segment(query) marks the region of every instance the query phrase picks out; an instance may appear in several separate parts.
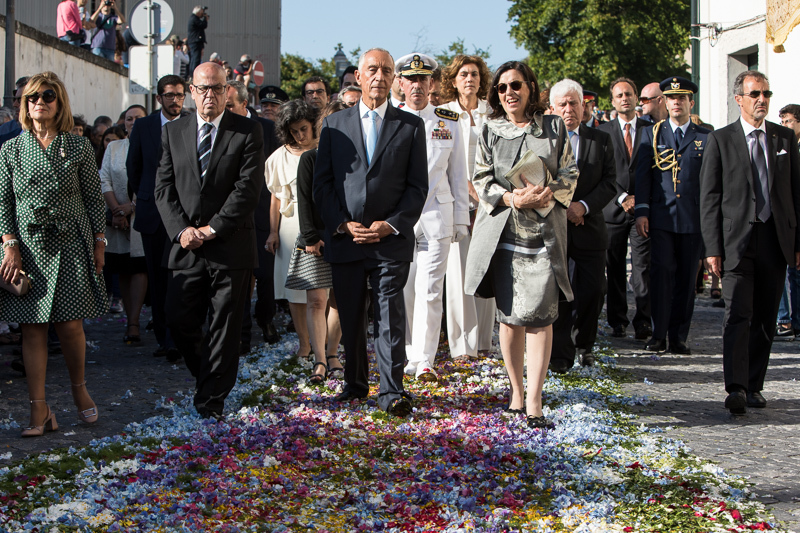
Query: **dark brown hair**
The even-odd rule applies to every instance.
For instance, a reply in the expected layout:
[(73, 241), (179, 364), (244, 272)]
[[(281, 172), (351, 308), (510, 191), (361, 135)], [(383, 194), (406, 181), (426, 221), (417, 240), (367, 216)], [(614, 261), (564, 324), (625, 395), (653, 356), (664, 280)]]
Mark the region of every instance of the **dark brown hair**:
[(613, 99), (613, 91), (614, 87), (620, 83), (626, 83), (630, 85), (633, 90), (634, 97), (638, 99), (638, 95), (639, 93), (636, 85), (634, 81), (628, 78), (624, 77), (619, 77), (612, 82), (609, 87), (610, 95)]
[(492, 75), (485, 62), (480, 56), (468, 55), (456, 55), (450, 64), (442, 70), (441, 90), (442, 102), (448, 102), (458, 99), (458, 93), (454, 83), (456, 76), (463, 66), (473, 64), (478, 68), (480, 80), (480, 84), (477, 95), (478, 99), (486, 99), (490, 86)]
[(501, 104), (496, 88), (500, 78), (504, 73), (510, 70), (515, 70), (521, 74), (529, 89), (530, 95), (525, 114), (526, 118), (532, 118), (536, 112), (543, 112), (546, 107), (541, 101), (539, 84), (535, 75), (529, 66), (519, 61), (508, 61), (499, 67), (494, 74), (488, 94), (488, 104), (492, 110), (488, 117), (491, 119), (507, 118), (504, 110)]

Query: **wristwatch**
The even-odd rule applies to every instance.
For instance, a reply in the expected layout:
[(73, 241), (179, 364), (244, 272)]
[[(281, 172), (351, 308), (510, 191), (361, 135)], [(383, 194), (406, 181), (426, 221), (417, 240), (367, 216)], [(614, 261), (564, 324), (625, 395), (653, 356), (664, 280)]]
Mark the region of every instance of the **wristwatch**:
[(106, 247), (108, 244), (108, 242), (106, 238), (104, 237), (102, 238), (95, 238), (95, 242), (99, 243), (102, 242)]

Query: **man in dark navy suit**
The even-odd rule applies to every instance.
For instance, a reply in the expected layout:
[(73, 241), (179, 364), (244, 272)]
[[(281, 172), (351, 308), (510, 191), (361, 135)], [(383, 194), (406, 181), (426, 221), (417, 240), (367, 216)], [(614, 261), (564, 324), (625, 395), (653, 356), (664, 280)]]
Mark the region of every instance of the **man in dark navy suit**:
[(594, 362), (593, 347), (595, 343), (599, 316), (602, 309), (606, 286), (605, 269), (605, 253), (607, 246), (607, 232), (602, 210), (615, 194), (615, 167), (612, 141), (609, 135), (595, 128), (591, 128), (582, 123), (585, 95), (581, 86), (573, 80), (565, 79), (555, 84), (550, 91), (551, 109), (564, 120), (580, 173), (572, 202), (567, 210), (569, 274), (575, 300), (569, 302), (562, 297), (559, 302), (559, 316), (553, 326), (553, 342), (549, 369), (557, 373), (563, 373), (573, 366), (576, 353), (582, 366), (592, 366)]
[(411, 412), (413, 402), (403, 388), (403, 372), (405, 361), (405, 312), (403, 289), (407, 280), (415, 246), (414, 226), (420, 217), (428, 190), (427, 158), (424, 122), (415, 115), (397, 110), (387, 100), (394, 76), (394, 61), (387, 51), (378, 48), (369, 50), (360, 57), (356, 77), (362, 89), (362, 98), (357, 105), (326, 117), (321, 131), (313, 187), (315, 203), (320, 207), (325, 228), (325, 258), (332, 266), (334, 292), (338, 295), (339, 309), (346, 357), (344, 390), (336, 399), (342, 401), (366, 397), (369, 391), (366, 343), (366, 294), (368, 280), (372, 289), (375, 320), (375, 347), (381, 379), (378, 405), (390, 414), (405, 416)]
[(610, 135), (613, 143), (616, 168), (616, 194), (603, 210), (609, 239), (606, 265), (608, 282), (607, 305), (607, 319), (614, 337), (624, 337), (629, 322), (627, 299), (627, 262), (628, 240), (631, 248), (631, 282), (636, 304), (636, 312), (633, 318), (636, 339), (645, 340), (651, 335), (650, 297), (649, 293), (650, 277), (650, 240), (642, 237), (636, 232), (634, 219), (635, 191), (635, 171), (641, 133), (650, 122), (637, 118), (635, 110), (637, 88), (633, 81), (626, 78), (619, 78), (610, 85), (612, 104), (617, 112), (617, 118), (601, 125), (599, 129)]
[[(280, 340), (280, 336), (272, 322), (276, 310), (275, 306), (273, 276), (274, 270), (274, 255), (267, 252), (264, 246), (269, 233), (269, 209), (271, 197), (267, 186), (261, 188), (259, 201), (254, 214), (259, 265), (255, 270), (257, 300), (255, 307), (256, 322), (261, 329), (264, 340), (272, 345)], [(264, 134), (264, 154), (266, 160), (278, 148), (279, 144), (275, 131), (275, 122), (259, 117), (255, 111), (248, 108), (248, 92), (244, 82), (232, 81), (228, 83), (226, 109), (231, 112), (254, 120), (261, 124)], [(241, 353), (249, 352), (252, 336), (252, 321), (249, 296), (245, 303), (242, 332)]]
[(181, 77), (174, 75), (167, 75), (158, 80), (156, 101), (161, 105), (161, 110), (141, 119), (130, 135), (130, 144), (126, 164), (129, 185), (136, 195), (136, 215), (133, 228), (141, 234), (148, 272), (148, 288), (150, 295), (153, 327), (158, 347), (153, 356), (165, 356), (169, 362), (174, 362), (181, 356), (175, 347), (168, 329), (164, 310), (170, 275), (167, 265), (167, 253), (169, 246), (169, 239), (157, 207), (154, 193), (158, 166), (161, 156), (161, 135), (163, 126), (181, 116), (186, 90), (185, 83)]
[(703, 249), (700, 222), (700, 171), (709, 130), (693, 124), (690, 119), (697, 87), (693, 82), (681, 77), (673, 77), (660, 82), (660, 90), (665, 99), (668, 118), (644, 129), (637, 162), (635, 215), (638, 234), (651, 240), (651, 304), (653, 335), (644, 348), (661, 353), (667, 349), (667, 337), (670, 353), (687, 355), (691, 353), (686, 343), (693, 313), (697, 272)]

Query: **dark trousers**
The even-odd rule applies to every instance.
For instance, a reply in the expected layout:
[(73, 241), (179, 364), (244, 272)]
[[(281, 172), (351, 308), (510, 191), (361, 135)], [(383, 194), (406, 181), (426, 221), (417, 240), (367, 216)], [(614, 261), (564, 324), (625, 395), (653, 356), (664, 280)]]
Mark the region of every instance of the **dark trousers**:
[(371, 259), (367, 258), (359, 261), (331, 264), (334, 294), (347, 296), (337, 298), (342, 332), (342, 340), (346, 353), (345, 376), (345, 389), (357, 395), (367, 395), (369, 390), (368, 375), (369, 367), (367, 353), (367, 279), (372, 289), (375, 347), (379, 372), (381, 377), (378, 404), (384, 410), (397, 398), (405, 394), (403, 386), (403, 372), (405, 361), (405, 350), (406, 322), (403, 289), (408, 278), (410, 264), (406, 262)]
[(772, 218), (765, 223), (755, 223), (747, 247), (738, 265), (733, 269), (722, 274), (722, 292), (726, 307), (723, 328), (723, 360), (726, 391), (731, 392), (741, 386), (750, 392), (758, 392), (762, 390), (775, 330), (778, 307), (784, 286), (786, 263), (781, 250)]
[(188, 74), (189, 78), (193, 77), (194, 70), (202, 63), (202, 54), (204, 49), (202, 44), (198, 43), (188, 45), (190, 48), (190, 60)]
[(636, 305), (636, 312), (633, 319), (633, 328), (638, 329), (644, 325), (650, 325), (651, 320), (649, 288), (650, 284), (650, 240), (639, 236), (636, 231), (633, 217), (627, 216), (624, 224), (613, 224), (607, 223), (608, 245), (606, 256), (606, 265), (608, 285), (607, 302), (607, 317), (609, 325), (627, 327), (629, 322), (627, 315), (627, 262), (628, 242), (630, 239), (632, 271), (631, 279)]
[[(276, 312), (274, 293), (274, 255), (263, 249), (268, 237), (268, 231), (261, 232), (257, 230), (256, 234), (259, 266), (253, 271), (256, 281), (255, 289), (257, 298), (254, 315), (256, 323), (262, 330), (273, 320)], [(252, 326), (251, 303), (252, 293), (248, 289), (248, 295), (244, 304), (244, 310), (241, 341), (244, 346), (250, 346), (252, 338)]]
[(166, 266), (169, 252), (171, 245), (164, 226), (160, 224), (157, 231), (153, 234), (141, 234), (148, 275), (148, 289), (150, 298), (154, 333), (159, 346), (166, 349), (172, 348), (173, 344), (167, 324), (165, 312), (165, 306), (171, 272)]
[(563, 360), (571, 366), (574, 362), (576, 348), (591, 352), (596, 340), (599, 315), (600, 315), (606, 290), (605, 265), (605, 252), (601, 250), (586, 251), (577, 249), (573, 246), (569, 246), (567, 252), (570, 281), (574, 297), (573, 302), (568, 302), (562, 293), (559, 302), (559, 317), (553, 325), (553, 341), (551, 355), (551, 360)]
[[(252, 274), (252, 270), (219, 270), (209, 267), (205, 259), (199, 258), (194, 266), (188, 269), (174, 271), (170, 285), (167, 312), (168, 321), (175, 343), (197, 383), (194, 404), (198, 411), (209, 411), (222, 414), (225, 399), (235, 384), (238, 371), (240, 334), (243, 311), (243, 301), (247, 295)], [(203, 333), (203, 326), (208, 317), (209, 323), (207, 332)]]
[(651, 308), (654, 339), (663, 340), (669, 338), (670, 343), (677, 341), (683, 342), (687, 340), (694, 308), (697, 274), (703, 249), (702, 237), (701, 233), (682, 234), (656, 229), (650, 229), (651, 247)]

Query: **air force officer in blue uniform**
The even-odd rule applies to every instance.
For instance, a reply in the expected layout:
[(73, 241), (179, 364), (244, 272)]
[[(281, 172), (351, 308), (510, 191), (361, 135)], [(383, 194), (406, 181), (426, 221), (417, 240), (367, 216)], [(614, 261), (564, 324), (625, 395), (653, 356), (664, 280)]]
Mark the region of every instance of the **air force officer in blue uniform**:
[(651, 281), (650, 290), (653, 334), (645, 349), (658, 352), (667, 350), (667, 336), (671, 353), (689, 355), (690, 351), (686, 343), (693, 313), (696, 277), (703, 251), (700, 223), (700, 173), (707, 136), (711, 132), (692, 123), (690, 117), (697, 86), (686, 78), (672, 77), (661, 82), (660, 87), (666, 99), (668, 119), (646, 128), (638, 154), (636, 174), (636, 195), (635, 216), (638, 235), (651, 238)]

